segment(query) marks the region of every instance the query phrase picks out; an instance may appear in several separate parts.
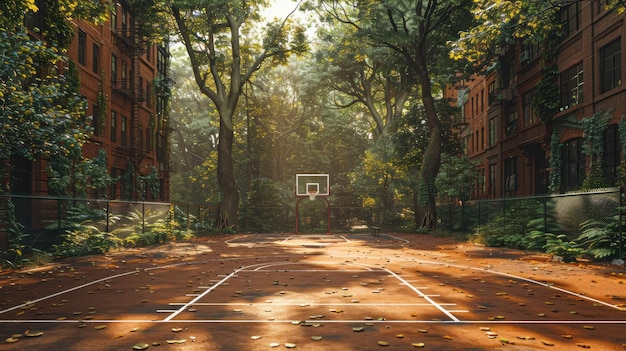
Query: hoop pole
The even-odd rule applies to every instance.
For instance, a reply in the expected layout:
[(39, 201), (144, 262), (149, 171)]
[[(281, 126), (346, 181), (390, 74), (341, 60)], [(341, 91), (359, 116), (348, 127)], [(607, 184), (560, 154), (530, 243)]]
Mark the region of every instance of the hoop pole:
[[(306, 198), (307, 197), (299, 197), (296, 206), (295, 234), (299, 234), (299, 205), (302, 200)], [(327, 198), (328, 197), (322, 196), (321, 199), (322, 197), (325, 201), (327, 206), (327, 230), (326, 234), (330, 234), (330, 221), (331, 217), (330, 204)]]

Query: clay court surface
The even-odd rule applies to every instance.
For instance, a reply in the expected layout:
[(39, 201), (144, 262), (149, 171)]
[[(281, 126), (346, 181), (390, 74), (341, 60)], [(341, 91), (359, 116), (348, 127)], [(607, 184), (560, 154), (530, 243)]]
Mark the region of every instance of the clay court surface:
[(366, 234), (288, 235), (249, 234), (245, 235), (212, 236), (195, 240), (63, 261), (35, 269), (0, 273), (0, 350), (131, 350), (145, 347), (149, 350), (264, 350), (294, 348), (301, 350), (565, 350), (626, 350), (626, 279), (624, 267), (553, 262), (548, 255), (482, 247), (445, 238), (413, 234), (383, 234), (374, 237)]

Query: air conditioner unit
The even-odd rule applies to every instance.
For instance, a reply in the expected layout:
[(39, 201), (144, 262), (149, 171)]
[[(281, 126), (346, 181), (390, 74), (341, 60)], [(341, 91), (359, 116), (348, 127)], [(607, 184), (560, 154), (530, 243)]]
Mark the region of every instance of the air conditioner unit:
[(528, 63), (530, 60), (530, 53), (526, 50), (524, 51), (522, 51), (520, 55), (520, 62), (523, 63)]

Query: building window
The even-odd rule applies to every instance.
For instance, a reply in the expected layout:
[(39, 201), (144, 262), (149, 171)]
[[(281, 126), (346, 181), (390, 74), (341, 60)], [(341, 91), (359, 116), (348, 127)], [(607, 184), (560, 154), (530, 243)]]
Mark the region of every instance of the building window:
[(84, 65), (86, 64), (86, 55), (87, 35), (84, 31), (79, 29), (78, 36), (78, 55), (77, 59), (79, 64)]
[(564, 71), (560, 76), (561, 107), (564, 110), (579, 104), (583, 103), (584, 93), (583, 65), (580, 63)]
[(585, 176), (585, 159), (582, 153), (582, 138), (578, 138), (570, 141), (564, 144), (562, 158), (563, 162), (562, 177), (564, 190), (572, 190), (577, 189), (581, 186)]
[(570, 5), (562, 8), (560, 14), (560, 18), (562, 26), (563, 36), (565, 38), (576, 32), (580, 29), (581, 21), (581, 17), (579, 14), (579, 8), (577, 0)]
[(608, 126), (604, 134), (604, 141), (603, 160), (604, 174), (607, 180), (608, 180), (614, 185), (618, 179), (618, 168), (620, 164), (620, 159), (621, 143), (619, 139), (618, 129), (617, 125), (613, 124)]
[(488, 87), (488, 104), (492, 104), (496, 102), (497, 102), (496, 86), (495, 82), (491, 82)]
[(622, 78), (621, 75), (621, 47), (620, 38), (600, 49), (600, 68), (601, 92), (603, 93), (608, 91), (621, 85)]
[(111, 55), (111, 81), (114, 86), (116, 86), (117, 76), (117, 58), (115, 55)]
[(539, 119), (536, 114), (534, 109), (533, 104), (536, 92), (536, 89), (529, 92), (522, 97), (523, 105), (523, 126), (526, 127), (538, 123)]
[(92, 55), (92, 64), (93, 72), (95, 73), (99, 73), (100, 69), (100, 46), (94, 43), (92, 47), (93, 52)]
[(507, 107), (506, 120), (506, 136), (511, 135), (517, 132), (517, 116), (516, 105), (512, 104)]
[(480, 98), (480, 106), (481, 104), (480, 111), (483, 112), (484, 110), (484, 89), (481, 89)]
[(128, 29), (128, 10), (125, 8), (127, 7), (122, 7), (122, 19), (121, 17), (122, 25), (121, 32), (124, 37), (130, 36), (130, 33), (127, 33)]
[(110, 16), (110, 23), (111, 29), (114, 33), (117, 29), (117, 6), (113, 6), (111, 9)]
[(121, 77), (121, 88), (124, 89), (128, 89), (130, 85), (128, 79), (128, 66), (126, 62), (122, 60), (121, 65), (121, 73), (120, 71)]
[(117, 114), (115, 111), (111, 111), (111, 133), (110, 138), (112, 142), (116, 142), (117, 140)]
[(145, 98), (147, 106), (150, 106), (151, 102), (151, 96), (152, 91), (151, 84), (147, 82), (146, 83), (146, 87)]
[(127, 118), (126, 116), (122, 116), (121, 118), (120, 133), (121, 134), (120, 137), (121, 146), (126, 146), (127, 144)]
[(496, 145), (497, 141), (497, 118), (493, 118), (489, 120), (489, 146), (492, 147)]
[(511, 157), (506, 159), (504, 164), (505, 168), (504, 170), (505, 180), (505, 191), (508, 192), (518, 191), (518, 172), (517, 157)]

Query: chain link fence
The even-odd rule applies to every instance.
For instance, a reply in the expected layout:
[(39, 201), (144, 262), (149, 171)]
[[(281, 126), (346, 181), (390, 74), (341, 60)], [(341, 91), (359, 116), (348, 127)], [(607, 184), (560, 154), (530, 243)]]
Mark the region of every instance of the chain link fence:
[[(182, 233), (204, 233), (212, 231), (217, 212), (217, 206), (208, 204), (181, 204), (111, 200), (2, 195), (0, 199), (0, 251), (6, 250), (10, 246), (11, 215), (22, 230), (21, 245), (27, 248), (47, 250), (60, 242), (65, 234), (81, 226), (90, 228), (96, 233), (111, 233), (121, 240), (144, 240), (138, 234), (146, 233), (174, 237)], [(590, 220), (618, 222), (618, 240), (622, 240), (622, 226), (619, 188), (558, 195), (459, 202), (449, 201), (438, 205), (438, 229), (475, 234), (486, 226), (501, 227), (501, 231), (525, 233), (531, 229), (548, 233), (563, 234), (573, 239), (582, 235), (581, 225)], [(344, 207), (334, 206), (330, 198), (330, 232), (339, 233), (359, 231), (367, 231), (369, 226), (383, 227), (383, 231), (411, 231), (415, 230), (413, 210), (405, 207), (389, 208)], [(240, 205), (238, 231), (260, 233), (295, 232), (295, 202), (293, 206), (259, 207)], [(326, 233), (329, 210), (325, 201), (318, 199), (313, 201), (302, 201), (299, 211), (299, 233)], [(158, 242), (162, 239), (152, 237), (152, 241)]]
[(498, 218), (503, 224), (520, 221), (522, 215), (525, 219), (532, 220), (536, 229), (546, 232), (557, 230), (572, 237), (577, 237), (581, 234), (580, 229), (580, 224), (586, 221), (594, 219), (599, 220), (621, 215), (620, 206), (620, 190), (615, 188), (601, 190), (554, 195), (495, 199), (461, 202), (450, 201), (438, 207), (438, 213), (439, 227), (446, 230), (469, 232)]

